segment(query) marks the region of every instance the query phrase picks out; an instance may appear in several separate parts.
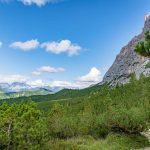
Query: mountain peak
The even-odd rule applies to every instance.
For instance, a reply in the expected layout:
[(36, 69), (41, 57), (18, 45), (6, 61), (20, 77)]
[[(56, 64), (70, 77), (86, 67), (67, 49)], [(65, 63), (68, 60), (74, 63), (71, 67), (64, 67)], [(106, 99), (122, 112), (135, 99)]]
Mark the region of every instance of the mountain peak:
[(130, 75), (133, 73), (135, 73), (137, 78), (139, 78), (142, 73), (146, 76), (150, 76), (150, 68), (146, 68), (146, 66), (150, 59), (148, 58), (143, 57), (137, 54), (134, 50), (136, 45), (143, 40), (144, 40), (144, 32), (150, 30), (150, 13), (148, 13), (145, 17), (145, 23), (143, 32), (137, 36), (134, 37), (127, 45), (122, 48), (119, 54), (116, 58), (113, 64), (107, 72), (104, 77), (103, 82), (108, 82), (111, 86), (115, 86), (117, 84), (124, 84), (130, 81)]
[(150, 19), (150, 12), (148, 12), (148, 13), (145, 17), (145, 21), (146, 21)]
[(145, 20), (144, 31), (146, 31), (150, 29), (150, 12), (145, 16)]

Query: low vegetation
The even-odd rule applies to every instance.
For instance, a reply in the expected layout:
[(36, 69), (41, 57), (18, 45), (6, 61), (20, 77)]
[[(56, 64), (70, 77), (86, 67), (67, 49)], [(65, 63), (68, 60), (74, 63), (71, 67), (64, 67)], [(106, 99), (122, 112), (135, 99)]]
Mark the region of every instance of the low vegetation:
[(145, 69), (150, 68), (150, 60), (146, 65), (145, 68), (147, 68)]
[[(149, 128), (150, 122), (150, 77), (146, 78), (142, 75), (140, 80), (136, 80), (134, 75), (132, 75), (130, 83), (123, 86), (118, 86), (113, 89), (109, 88), (107, 85), (94, 87), (86, 90), (81, 94), (80, 91), (69, 90), (68, 95), (66, 89), (64, 96), (66, 99), (49, 100), (43, 102), (44, 96), (39, 96), (40, 100), (36, 103), (31, 101), (31, 98), (21, 102), (16, 101), (15, 98), (13, 104), (4, 102), (0, 107), (0, 149), (33, 149), (38, 150), (42, 149), (49, 150), (49, 149), (58, 150), (97, 150), (102, 149), (106, 150), (121, 149), (119, 150), (135, 149), (149, 146), (150, 144), (147, 139), (139, 133), (145, 131)], [(70, 92), (72, 92), (71, 96), (69, 98)], [(74, 94), (75, 91), (79, 94)]]
[(145, 40), (140, 42), (137, 46), (136, 44), (135, 51), (136, 52), (141, 55), (145, 57), (150, 57), (150, 32), (148, 31), (146, 32), (145, 33)]

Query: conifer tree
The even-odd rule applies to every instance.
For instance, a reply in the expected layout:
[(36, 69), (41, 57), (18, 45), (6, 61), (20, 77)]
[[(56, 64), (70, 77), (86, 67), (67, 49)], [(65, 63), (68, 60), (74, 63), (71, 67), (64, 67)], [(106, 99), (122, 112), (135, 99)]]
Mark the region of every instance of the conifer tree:
[(150, 57), (150, 32), (148, 31), (146, 32), (145, 33), (145, 40), (140, 42), (137, 46), (136, 44), (135, 51), (136, 52), (142, 56), (146, 57)]

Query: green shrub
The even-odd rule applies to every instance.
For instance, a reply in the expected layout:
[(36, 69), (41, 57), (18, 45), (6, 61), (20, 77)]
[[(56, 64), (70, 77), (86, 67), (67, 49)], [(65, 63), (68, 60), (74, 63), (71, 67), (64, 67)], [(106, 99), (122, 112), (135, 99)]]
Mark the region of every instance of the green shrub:
[(110, 145), (112, 146), (107, 149), (114, 150), (124, 150), (135, 149), (139, 149), (141, 148), (150, 146), (150, 144), (147, 138), (139, 134), (140, 135), (132, 135), (115, 133), (112, 132), (106, 139), (107, 143), (111, 143)]
[(148, 121), (148, 113), (146, 113), (145, 108), (143, 108), (131, 107), (129, 110), (125, 108), (113, 109), (109, 117), (108, 124), (111, 130), (116, 131), (125, 132), (131, 134), (137, 134), (147, 129)]
[(15, 104), (8, 106), (5, 102), (4, 104), (0, 106), (0, 149), (2, 146), (5, 150), (5, 148), (10, 149), (37, 149), (35, 150), (40, 149), (45, 146), (46, 142), (48, 141), (46, 123), (42, 115), (43, 115), (41, 111), (37, 109), (37, 105), (35, 103), (31, 102), (26, 104), (25, 103)]
[(103, 138), (107, 136), (109, 134), (110, 130), (108, 127), (107, 116), (106, 112), (105, 114), (102, 114), (98, 116), (95, 120), (94, 124), (91, 130), (91, 133), (90, 134), (95, 137), (98, 138), (102, 138), (103, 136)]
[(65, 140), (51, 140), (49, 144), (49, 148), (53, 150), (124, 150), (135, 149), (139, 149), (141, 148), (150, 146), (150, 144), (147, 138), (143, 137), (145, 136), (137, 135), (132, 136), (125, 134), (121, 134), (111, 133), (104, 139), (99, 139), (97, 140), (90, 136), (86, 136), (73, 138)]
[(147, 68), (145, 69), (150, 68), (150, 60), (146, 65), (145, 68)]
[(136, 52), (141, 55), (145, 57), (150, 57), (150, 32), (148, 31), (146, 32), (145, 33), (145, 41), (141, 41), (137, 46), (136, 44), (135, 51)]

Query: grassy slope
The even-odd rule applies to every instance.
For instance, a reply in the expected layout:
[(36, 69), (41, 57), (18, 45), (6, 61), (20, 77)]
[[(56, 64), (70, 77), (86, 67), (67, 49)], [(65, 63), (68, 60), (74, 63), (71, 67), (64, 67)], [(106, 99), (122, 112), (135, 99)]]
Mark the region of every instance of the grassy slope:
[(90, 136), (81, 137), (65, 140), (59, 140), (51, 141), (49, 144), (49, 148), (55, 150), (123, 150), (138, 149), (146, 147), (150, 145), (149, 141), (143, 136), (129, 136), (125, 134), (110, 133), (112, 134), (108, 135), (106, 139), (95, 139)]

